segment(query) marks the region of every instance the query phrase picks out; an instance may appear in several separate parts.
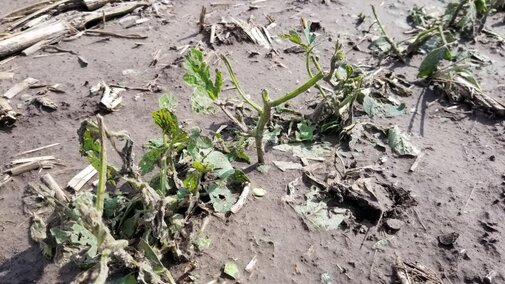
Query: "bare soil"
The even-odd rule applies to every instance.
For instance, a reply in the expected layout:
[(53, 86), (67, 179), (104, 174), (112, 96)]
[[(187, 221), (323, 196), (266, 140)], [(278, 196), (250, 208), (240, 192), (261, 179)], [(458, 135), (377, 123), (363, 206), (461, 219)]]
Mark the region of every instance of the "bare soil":
[[(213, 216), (207, 231), (212, 242), (211, 248), (196, 258), (197, 267), (192, 273), (199, 283), (231, 281), (221, 278), (223, 263), (231, 257), (243, 268), (256, 254), (259, 262), (251, 274), (241, 271), (241, 283), (319, 283), (323, 273), (330, 273), (334, 283), (394, 283), (393, 269), (398, 255), (407, 262), (423, 264), (447, 283), (484, 283), (484, 277), (492, 271), (498, 272), (495, 283), (505, 283), (505, 222), (505, 139), (505, 122), (463, 105), (448, 111), (449, 103), (432, 92), (416, 88), (413, 96), (403, 99), (413, 112), (384, 122), (398, 125), (412, 134), (412, 141), (426, 153), (415, 172), (408, 172), (413, 160), (399, 158), (389, 155), (382, 172), (371, 176), (410, 192), (418, 204), (403, 211), (404, 226), (395, 234), (378, 233), (366, 220), (345, 229), (328, 232), (309, 231), (294, 211), (282, 199), (286, 193), (286, 185), (301, 175), (298, 171), (281, 172), (273, 166), (267, 174), (250, 171), (254, 186), (266, 189), (268, 194), (260, 199), (250, 198), (242, 211), (225, 221)], [(143, 86), (157, 76), (164, 92), (176, 94), (179, 102), (177, 114), (187, 126), (198, 126), (206, 131), (214, 130), (228, 121), (219, 113), (209, 116), (191, 113), (190, 100), (191, 90), (182, 83), (183, 68), (178, 64), (181, 54), (173, 48), (202, 41), (197, 25), (202, 4), (208, 8), (208, 22), (215, 22), (225, 15), (245, 19), (253, 17), (258, 24), (268, 24), (265, 15), (271, 16), (277, 24), (272, 34), (284, 33), (299, 26), (300, 17), (322, 23), (320, 56), (328, 58), (335, 40), (339, 38), (343, 43), (360, 41), (364, 27), (355, 27), (357, 15), (362, 12), (369, 17), (365, 25), (370, 25), (371, 4), (375, 4), (388, 31), (398, 40), (407, 37), (402, 33), (409, 28), (404, 20), (413, 4), (423, 5), (430, 11), (442, 11), (446, 1), (425, 0), (347, 1), (267, 1), (258, 3), (259, 9), (249, 10), (249, 1), (229, 1), (231, 5), (210, 5), (216, 1), (190, 1), (174, 0), (169, 14), (128, 30), (149, 36), (146, 40), (111, 39), (103, 42), (99, 37), (84, 36), (74, 41), (61, 43), (60, 47), (76, 51), (89, 61), (87, 68), (81, 68), (75, 56), (69, 54), (38, 57), (42, 52), (29, 57), (20, 56), (0, 67), (0, 71), (13, 70), (17, 74), (13, 81), (0, 81), (0, 93), (7, 91), (14, 83), (30, 77), (46, 82), (62, 84), (65, 94), (50, 94), (50, 98), (59, 104), (58, 110), (51, 112), (24, 103), (19, 95), (10, 102), (23, 115), (13, 128), (0, 128), (0, 164), (9, 163), (19, 152), (58, 142), (60, 146), (39, 152), (63, 159), (65, 166), (49, 170), (61, 185), (87, 165), (79, 153), (77, 131), (82, 120), (95, 115), (99, 98), (89, 96), (89, 86), (101, 80), (131, 86)], [(22, 199), (27, 182), (38, 179), (41, 173), (33, 172), (15, 178), (0, 189), (0, 283), (69, 283), (78, 270), (74, 267), (58, 267), (42, 256), (38, 247), (29, 238), (29, 216), (24, 214)], [(258, 100), (261, 89), (269, 89), (272, 96), (282, 94), (306, 78), (302, 56), (281, 52), (291, 45), (285, 41), (277, 41), (274, 46), (280, 53), (269, 58), (270, 50), (243, 41), (214, 47), (216, 53), (228, 53), (243, 87)], [(135, 153), (143, 154), (142, 143), (158, 134), (151, 120), (151, 112), (157, 108), (159, 94), (126, 90), (122, 108), (105, 116), (108, 126), (129, 131), (136, 144)], [(479, 42), (468, 44), (493, 60), (492, 64), (479, 71), (484, 91), (504, 100), (505, 54)], [(414, 81), (420, 57), (405, 65), (386, 63), (385, 68), (390, 68)], [(375, 164), (384, 153), (373, 151), (361, 155), (349, 154), (346, 159), (350, 164), (354, 159), (359, 165)], [(365, 41), (361, 46), (363, 52), (351, 51), (348, 55), (354, 63), (375, 64)], [(30, 0), (0, 0), (1, 14), (34, 2)], [(453, 247), (440, 246), (437, 237), (454, 232), (460, 234)], [(505, 36), (505, 25), (500, 24), (502, 15), (491, 18), (488, 27)], [(301, 112), (318, 94), (313, 90), (296, 101)], [(386, 237), (390, 243), (385, 250), (373, 250), (374, 243)], [(163, 51), (161, 61), (154, 67), (148, 66), (159, 48)], [(124, 31), (116, 20), (106, 23), (106, 30)], [(270, 161), (283, 154), (269, 149), (267, 156)], [(135, 69), (136, 75), (122, 75), (125, 69)], [(259, 52), (259, 56), (249, 58), (251, 51)], [(136, 41), (146, 44), (134, 49)], [(372, 33), (379, 34), (373, 27)]]

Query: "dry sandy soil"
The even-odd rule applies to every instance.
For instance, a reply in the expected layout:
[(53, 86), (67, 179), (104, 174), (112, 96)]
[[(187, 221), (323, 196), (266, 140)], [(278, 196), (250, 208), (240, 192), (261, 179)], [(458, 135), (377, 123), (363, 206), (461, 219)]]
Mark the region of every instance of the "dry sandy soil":
[[(371, 228), (369, 235), (364, 234), (370, 224), (365, 221), (360, 226), (327, 232), (310, 232), (292, 209), (282, 201), (288, 183), (301, 175), (298, 171), (281, 172), (274, 167), (265, 175), (254, 171), (250, 173), (254, 186), (266, 188), (268, 195), (261, 199), (250, 199), (242, 211), (225, 221), (213, 217), (207, 231), (212, 242), (211, 248), (196, 258), (197, 268), (192, 273), (201, 284), (218, 278), (219, 283), (225, 281), (221, 276), (223, 263), (229, 258), (234, 258), (242, 268), (257, 254), (258, 262), (252, 274), (243, 272), (240, 278), (241, 283), (319, 283), (323, 273), (330, 273), (334, 283), (394, 283), (393, 269), (397, 256), (409, 262), (422, 264), (448, 283), (484, 283), (484, 277), (492, 271), (498, 272), (495, 283), (505, 283), (505, 222), (505, 121), (461, 105), (449, 112), (444, 110), (449, 104), (432, 93), (415, 89), (414, 96), (405, 99), (409, 109), (416, 109), (407, 114), (387, 121), (411, 132), (413, 142), (426, 153), (416, 171), (408, 172), (413, 160), (388, 156), (383, 172), (375, 174), (377, 179), (407, 190), (418, 203), (404, 212), (404, 225), (396, 234), (386, 235)], [(98, 98), (89, 96), (89, 84), (94, 84), (100, 80), (132, 86), (143, 86), (157, 76), (164, 92), (171, 92), (177, 96), (179, 103), (177, 114), (188, 126), (198, 126), (207, 131), (214, 130), (227, 121), (221, 114), (208, 116), (192, 114), (190, 106), (190, 89), (182, 83), (183, 68), (177, 64), (181, 54), (172, 47), (196, 44), (204, 38), (198, 32), (197, 24), (202, 4), (207, 6), (210, 22), (218, 21), (222, 16), (234, 16), (245, 20), (252, 15), (258, 24), (268, 24), (265, 15), (270, 15), (277, 24), (272, 34), (284, 33), (298, 26), (300, 17), (321, 23), (323, 43), (320, 48), (320, 57), (329, 56), (334, 39), (339, 38), (345, 43), (358, 41), (363, 34), (355, 24), (359, 12), (371, 16), (370, 4), (374, 4), (390, 33), (397, 39), (404, 38), (403, 32), (409, 28), (404, 20), (413, 4), (421, 4), (431, 11), (441, 11), (446, 1), (425, 0), (379, 1), (320, 1), (272, 0), (259, 3), (260, 9), (248, 10), (249, 5), (210, 5), (210, 1), (174, 0), (168, 14), (129, 30), (149, 36), (139, 48), (133, 48), (136, 40), (112, 38), (108, 41), (86, 36), (71, 42), (61, 43), (61, 48), (75, 50), (89, 61), (87, 68), (81, 68), (75, 57), (69, 54), (40, 57), (20, 57), (0, 66), (0, 70), (14, 70), (16, 75), (13, 81), (0, 81), (0, 94), (17, 82), (31, 76), (45, 82), (62, 84), (65, 94), (49, 94), (59, 106), (57, 111), (47, 112), (32, 105), (26, 105), (18, 95), (11, 103), (23, 115), (14, 127), (0, 129), (0, 164), (8, 163), (19, 152), (58, 142), (62, 145), (40, 152), (60, 158), (66, 165), (49, 171), (63, 185), (87, 163), (80, 155), (77, 134), (81, 121), (96, 114)], [(22, 198), (28, 181), (36, 180), (41, 173), (32, 172), (16, 178), (0, 189), (0, 283), (69, 283), (77, 270), (71, 267), (59, 268), (43, 257), (37, 245), (29, 240), (29, 216), (24, 214)], [(295, 54), (285, 54), (281, 51), (290, 46), (286, 41), (277, 41), (274, 47), (281, 53), (272, 57), (264, 56), (270, 51), (253, 44), (242, 42), (214, 47), (216, 52), (228, 54), (245, 89), (252, 94), (259, 94), (262, 88), (268, 88), (271, 94), (281, 94), (305, 79), (303, 58)], [(136, 143), (137, 158), (143, 151), (141, 144), (158, 133), (151, 120), (151, 112), (156, 109), (159, 93), (126, 91), (121, 109), (105, 116), (108, 126), (129, 131)], [(505, 54), (494, 51), (488, 45), (469, 44), (493, 60), (493, 64), (482, 68), (478, 73), (485, 91), (504, 100)], [(409, 65), (384, 65), (414, 81), (420, 58), (415, 58)], [(34, 2), (30, 0), (0, 0), (1, 14)], [(459, 237), (452, 248), (440, 246), (436, 237), (452, 232), (459, 233)], [(372, 64), (376, 62), (367, 52), (352, 51), (349, 55), (351, 61)], [(373, 164), (384, 154), (372, 152), (354, 158), (362, 165)], [(496, 32), (505, 35), (505, 26), (493, 17), (489, 25)], [(374, 242), (385, 237), (390, 241), (385, 251), (373, 249)], [(153, 56), (161, 47), (162, 55), (160, 62), (154, 67), (149, 66)], [(106, 30), (123, 31), (116, 20), (106, 23)], [(317, 93), (313, 89), (310, 94), (301, 98), (297, 103), (302, 106)], [(136, 75), (122, 75), (125, 69), (135, 69)], [(281, 154), (272, 150), (267, 155), (270, 160)], [(259, 57), (248, 58), (251, 51), (259, 52)], [(361, 45), (363, 51), (367, 51), (367, 42)], [(227, 1), (241, 4), (247, 1)]]

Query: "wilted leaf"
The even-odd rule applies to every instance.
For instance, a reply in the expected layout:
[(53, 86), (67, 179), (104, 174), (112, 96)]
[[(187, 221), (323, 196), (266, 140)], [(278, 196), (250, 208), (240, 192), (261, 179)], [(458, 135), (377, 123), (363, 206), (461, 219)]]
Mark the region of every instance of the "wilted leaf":
[(174, 234), (178, 233), (184, 228), (185, 224), (185, 219), (183, 215), (181, 214), (174, 214), (174, 215), (170, 217), (170, 222), (169, 220), (170, 226), (170, 230), (172, 234)]
[(387, 239), (382, 239), (373, 244), (373, 248), (374, 250), (378, 250), (385, 251), (387, 247), (389, 244), (389, 240)]
[(200, 252), (204, 250), (209, 248), (211, 244), (211, 240), (205, 235), (202, 234), (202, 235), (197, 238), (193, 243), (193, 247), (194, 246), (196, 251)]
[(333, 279), (332, 280), (332, 276), (328, 273), (324, 273), (322, 274), (321, 275), (321, 282), (324, 284), (331, 284)]
[(443, 46), (442, 47), (435, 49), (428, 54), (421, 64), (418, 75), (417, 76), (418, 78), (431, 76), (436, 69), (439, 63), (442, 59), (451, 60), (452, 56), (450, 51), (447, 47)]
[(155, 273), (160, 274), (167, 270), (161, 261), (159, 257), (153, 249), (144, 239), (140, 239), (139, 244), (139, 250), (143, 251), (145, 256), (149, 261), (153, 268)]
[(272, 131), (266, 130), (263, 136), (263, 142), (266, 146), (268, 144), (276, 145), (279, 143), (279, 139), (278, 138), (281, 133), (282, 129), (279, 125), (275, 125), (274, 129)]
[(236, 280), (239, 276), (240, 272), (240, 270), (236, 262), (232, 260), (227, 260), (224, 266), (224, 273), (229, 276)]
[(175, 114), (170, 111), (167, 109), (161, 109), (153, 113), (152, 116), (157, 126), (161, 128), (164, 134), (170, 136), (174, 133), (176, 133), (179, 129), (178, 120)]
[(406, 107), (404, 103), (398, 106), (394, 106), (390, 104), (385, 104), (377, 100), (369, 95), (365, 95), (363, 101), (363, 108), (366, 113), (372, 118), (377, 117), (392, 117), (400, 115), (405, 113)]
[(396, 154), (403, 156), (417, 156), (420, 151), (416, 147), (412, 145), (407, 136), (401, 132), (397, 125), (388, 130), (388, 144)]
[(297, 143), (299, 144), (282, 144), (272, 147), (277, 150), (284, 152), (292, 152), (293, 156), (297, 157), (301, 159), (306, 159), (318, 161), (323, 161), (332, 154), (332, 150), (330, 145), (326, 143), (314, 144), (304, 145), (306, 144)]
[(378, 52), (382, 53), (386, 53), (390, 51), (392, 47), (391, 45), (385, 37), (381, 37), (375, 40), (371, 43), (369, 48)]
[(304, 203), (293, 205), (294, 210), (302, 217), (307, 225), (312, 229), (328, 231), (337, 229), (344, 220), (347, 219), (348, 212), (346, 209), (335, 207), (331, 208), (328, 206), (329, 198), (321, 198), (320, 194), (315, 190), (313, 190), (306, 194)]
[(273, 164), (278, 167), (281, 171), (294, 170), (298, 170), (303, 168), (303, 166), (299, 163), (290, 162), (282, 161), (273, 161)]
[(268, 173), (269, 169), (270, 171), (270, 166), (268, 165), (261, 165), (256, 168), (259, 172), (264, 174)]

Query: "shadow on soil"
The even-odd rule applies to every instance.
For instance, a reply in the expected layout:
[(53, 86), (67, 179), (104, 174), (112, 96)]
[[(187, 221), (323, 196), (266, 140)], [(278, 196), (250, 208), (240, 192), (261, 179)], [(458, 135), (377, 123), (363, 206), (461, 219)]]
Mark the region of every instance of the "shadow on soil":
[[(34, 245), (28, 249), (15, 255), (0, 265), (0, 283), (19, 284), (39, 283), (43, 275), (45, 267), (51, 262), (42, 255), (39, 247)], [(61, 268), (60, 273), (59, 283), (69, 283), (75, 276), (78, 272), (78, 270), (73, 264), (68, 264)]]
[(42, 275), (47, 262), (41, 254), (40, 250), (37, 246), (33, 246), (28, 249), (15, 255), (0, 266), (0, 283), (35, 283)]

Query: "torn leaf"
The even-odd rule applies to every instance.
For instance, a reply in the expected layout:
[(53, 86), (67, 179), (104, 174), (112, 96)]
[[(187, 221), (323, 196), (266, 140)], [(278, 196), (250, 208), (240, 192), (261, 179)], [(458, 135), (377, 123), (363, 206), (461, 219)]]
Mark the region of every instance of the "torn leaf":
[(403, 156), (417, 156), (421, 151), (412, 145), (407, 136), (401, 132), (397, 125), (387, 130), (388, 136), (388, 144), (396, 154)]

